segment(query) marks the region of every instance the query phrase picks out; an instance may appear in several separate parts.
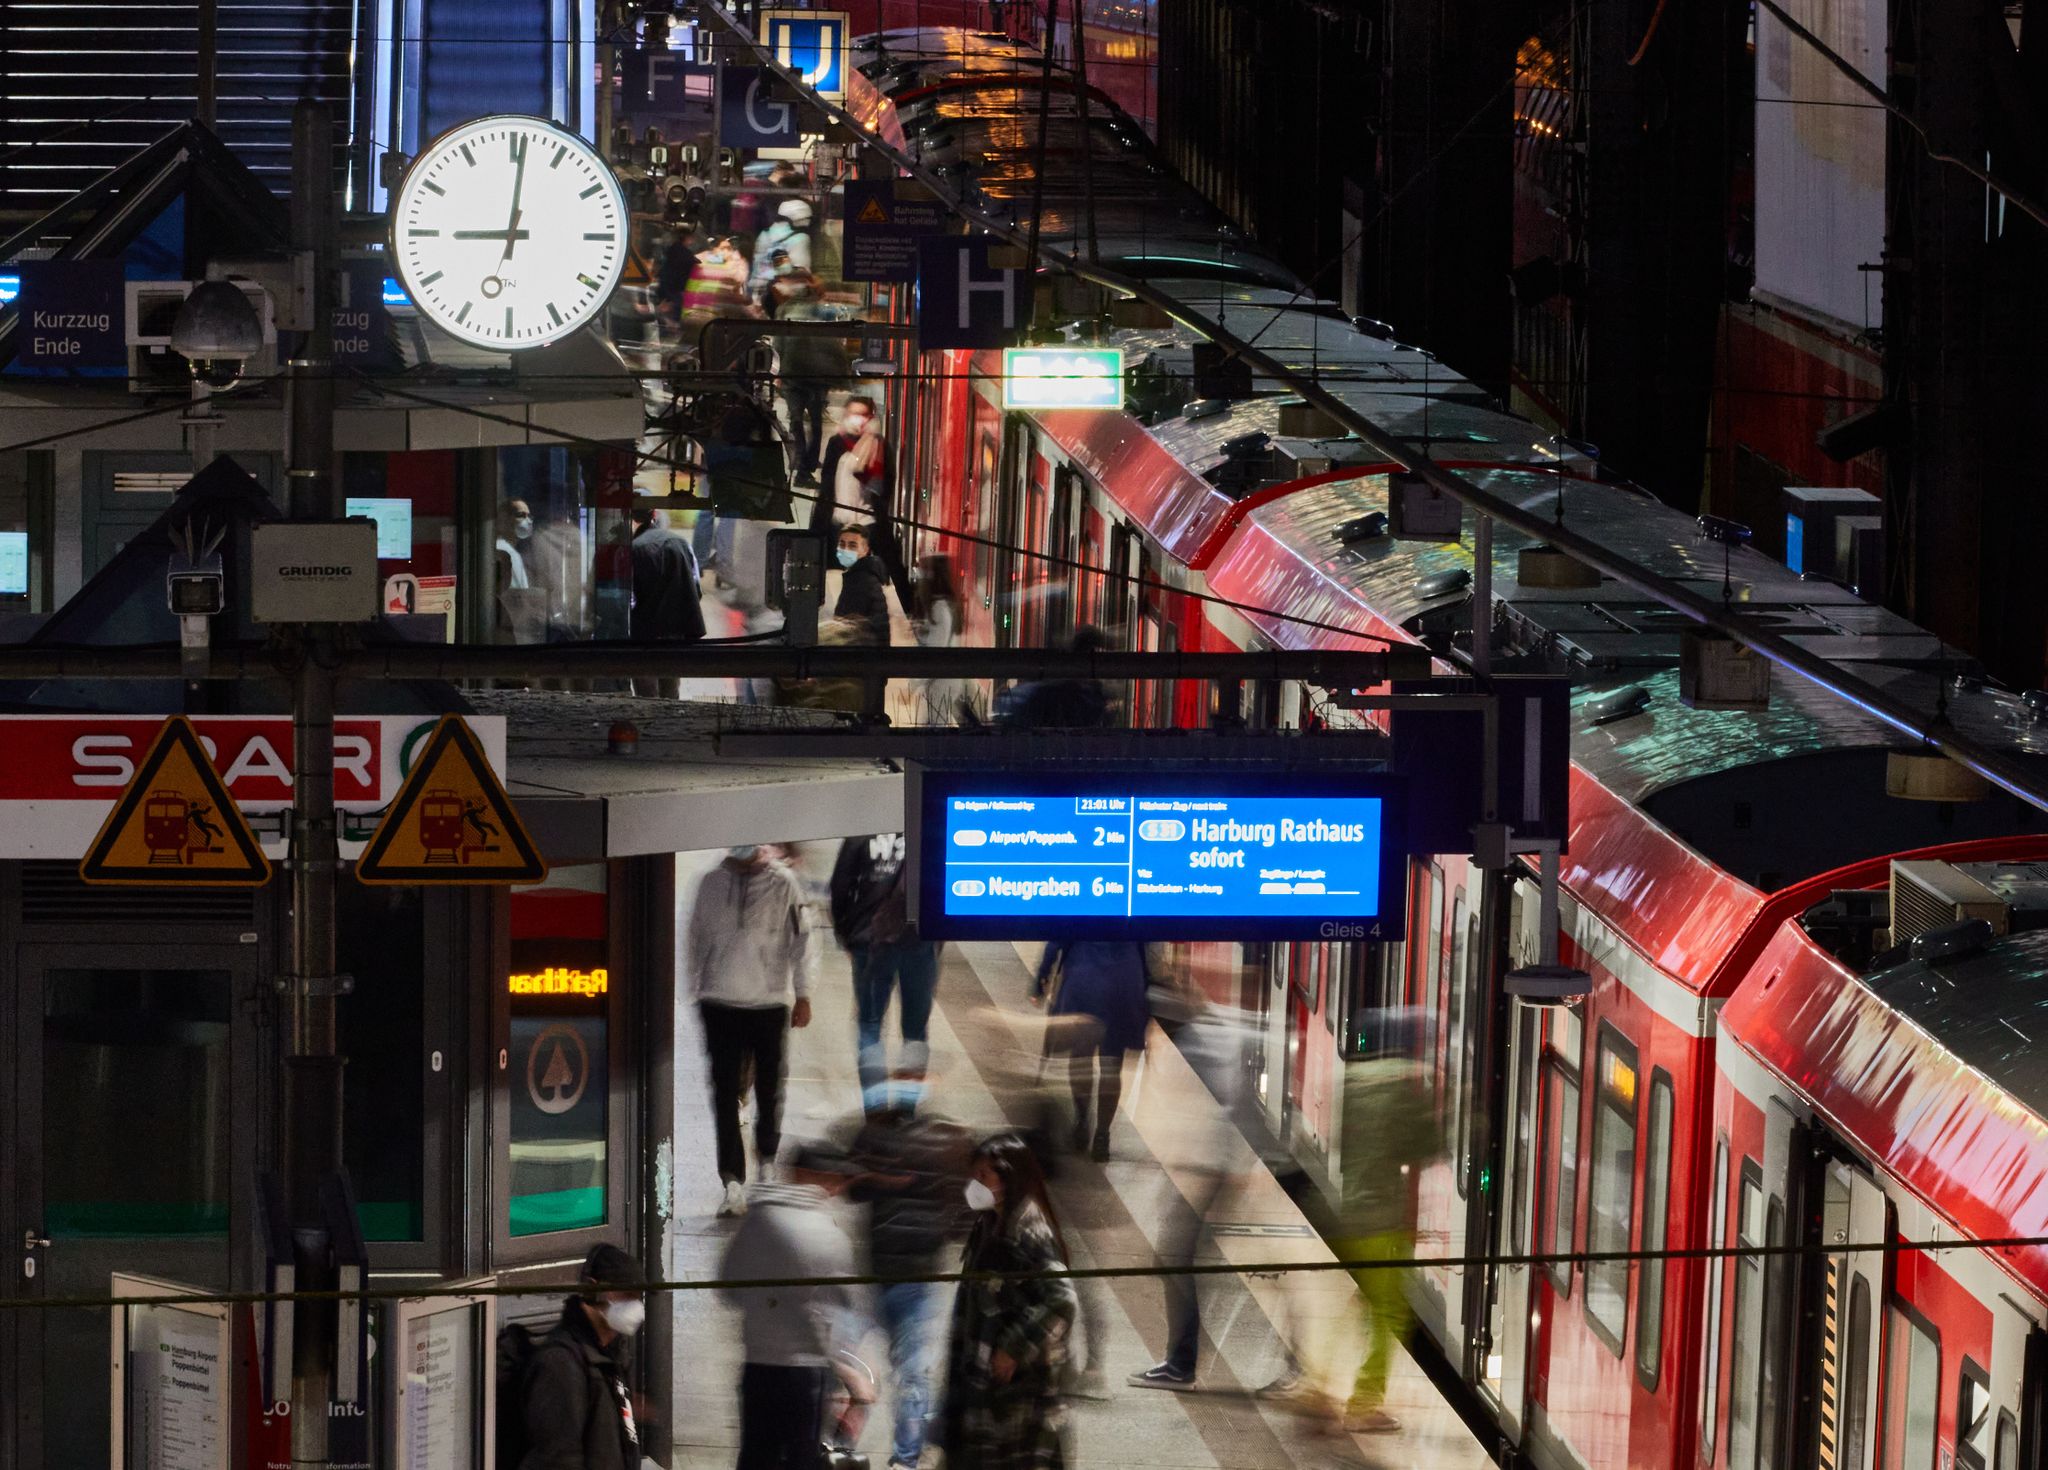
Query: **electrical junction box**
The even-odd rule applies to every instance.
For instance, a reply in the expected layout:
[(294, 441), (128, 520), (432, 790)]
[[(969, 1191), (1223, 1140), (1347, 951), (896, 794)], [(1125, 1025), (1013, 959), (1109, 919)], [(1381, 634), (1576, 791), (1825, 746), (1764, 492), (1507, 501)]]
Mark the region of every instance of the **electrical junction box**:
[(381, 588), (377, 562), (377, 524), (366, 517), (335, 521), (282, 521), (255, 525), (251, 532), (251, 616), (257, 623), (334, 623), (371, 621), (378, 616)]

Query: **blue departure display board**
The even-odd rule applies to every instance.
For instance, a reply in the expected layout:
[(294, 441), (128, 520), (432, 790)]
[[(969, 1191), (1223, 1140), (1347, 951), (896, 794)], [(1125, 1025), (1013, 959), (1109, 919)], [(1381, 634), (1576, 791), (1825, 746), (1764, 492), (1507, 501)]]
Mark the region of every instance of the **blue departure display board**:
[(926, 771), (919, 773), (917, 852), (920, 932), (931, 938), (1119, 937), (1169, 939), (1276, 937), (1390, 939), (1400, 937), (1405, 866), (1398, 783), (1385, 778), (1141, 773), (1061, 780), (1042, 774)]

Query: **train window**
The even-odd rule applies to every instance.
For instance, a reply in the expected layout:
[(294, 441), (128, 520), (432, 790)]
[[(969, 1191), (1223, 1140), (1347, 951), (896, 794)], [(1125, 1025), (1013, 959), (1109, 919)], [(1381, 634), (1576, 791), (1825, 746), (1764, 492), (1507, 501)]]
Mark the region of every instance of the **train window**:
[(1962, 1361), (1958, 1383), (1956, 1463), (1960, 1470), (1987, 1470), (1992, 1432), (1991, 1401), (1988, 1372), (1967, 1355)]
[[(1707, 1328), (1705, 1366), (1700, 1385), (1699, 1419), (1702, 1427), (1702, 1465), (1712, 1465), (1719, 1412), (1720, 1357), (1722, 1325), (1723, 1256), (1710, 1257), (1704, 1284), (1704, 1305)], [(1728, 1173), (1728, 1143), (1724, 1134), (1717, 1140), (1708, 1242), (1717, 1248), (1724, 1243)]]
[(1852, 1275), (1847, 1334), (1840, 1342), (1844, 1361), (1841, 1375), (1843, 1414), (1841, 1470), (1863, 1470), (1868, 1462), (1868, 1447), (1865, 1443), (1871, 1364), (1864, 1347), (1870, 1340), (1871, 1314), (1870, 1289), (1863, 1275)]
[[(1734, 1257), (1734, 1313), (1730, 1344), (1730, 1364), (1728, 1464), (1731, 1470), (1753, 1470), (1757, 1462), (1758, 1356), (1757, 1334), (1750, 1326), (1751, 1313), (1761, 1306), (1763, 1256), (1759, 1254), (1744, 1254)], [(1737, 1223), (1738, 1245), (1753, 1249), (1764, 1244), (1764, 1199), (1759, 1168), (1753, 1160), (1744, 1157), (1740, 1184)]]
[[(1761, 1470), (1780, 1470), (1785, 1352), (1791, 1338), (1786, 1317), (1793, 1293), (1791, 1274), (1792, 1257), (1783, 1253), (1769, 1256), (1763, 1272), (1765, 1291), (1762, 1307), (1763, 1330), (1760, 1339), (1758, 1438), (1757, 1462)], [(1785, 1212), (1782, 1200), (1774, 1193), (1767, 1207), (1766, 1242), (1774, 1248), (1785, 1244)]]
[(1470, 1151), (1468, 1129), (1478, 1027), (1473, 1020), (1473, 1008), (1477, 1002), (1477, 982), (1482, 963), (1478, 916), (1474, 914), (1467, 919), (1464, 932), (1464, 960), (1454, 981), (1459, 993), (1455, 1046), (1455, 1125), (1451, 1151), (1454, 1177), (1460, 1199), (1466, 1196)]
[[(1579, 1087), (1575, 1078), (1562, 1067), (1553, 1065), (1551, 1092), (1555, 1108), (1554, 1124), (1545, 1130), (1555, 1138), (1556, 1179), (1552, 1199), (1551, 1252), (1558, 1257), (1568, 1256), (1574, 1250), (1578, 1172)], [(1572, 1262), (1561, 1258), (1550, 1263), (1552, 1282), (1561, 1295), (1570, 1293)]]
[[(1628, 1251), (1632, 1224), (1637, 1121), (1638, 1068), (1636, 1051), (1612, 1027), (1602, 1026), (1597, 1055), (1597, 1101), (1594, 1109), (1588, 1217), (1588, 1252), (1597, 1254)], [(1630, 1266), (1629, 1261), (1589, 1261), (1585, 1268), (1587, 1320), (1600, 1340), (1619, 1357), (1626, 1328)]]
[[(1433, 1005), (1439, 970), (1443, 962), (1441, 957), (1446, 893), (1444, 877), (1440, 867), (1432, 865), (1429, 870), (1428, 907), (1428, 927), (1418, 950), (1418, 984), (1415, 1004), (1426, 1007)], [(1418, 1056), (1420, 1060), (1429, 1061), (1426, 1051)]]
[(1883, 1470), (1934, 1470), (1940, 1395), (1940, 1342), (1933, 1329), (1902, 1303), (1896, 1303), (1887, 1310), (1886, 1388), (1883, 1397)]
[[(1438, 1073), (1438, 1085), (1443, 1111), (1447, 1115), (1452, 1112), (1458, 1089), (1456, 1068), (1461, 1049), (1465, 1020), (1464, 974), (1467, 962), (1467, 904), (1464, 890), (1460, 887), (1453, 896), (1450, 935), (1450, 957), (1442, 975), (1439, 1014), (1446, 1018), (1445, 1042)], [(1455, 1154), (1457, 1139), (1453, 1137), (1450, 1147)]]
[(2019, 1438), (2016, 1420), (2009, 1411), (2001, 1410), (1998, 1415), (1995, 1436), (1994, 1470), (2019, 1470)]
[[(1641, 1247), (1646, 1252), (1661, 1251), (1667, 1243), (1674, 1099), (1671, 1078), (1660, 1069), (1653, 1072), (1649, 1095)], [(1660, 1379), (1662, 1308), (1667, 1264), (1657, 1256), (1646, 1256), (1640, 1264), (1637, 1292), (1635, 1364), (1639, 1380), (1646, 1389), (1654, 1392)]]

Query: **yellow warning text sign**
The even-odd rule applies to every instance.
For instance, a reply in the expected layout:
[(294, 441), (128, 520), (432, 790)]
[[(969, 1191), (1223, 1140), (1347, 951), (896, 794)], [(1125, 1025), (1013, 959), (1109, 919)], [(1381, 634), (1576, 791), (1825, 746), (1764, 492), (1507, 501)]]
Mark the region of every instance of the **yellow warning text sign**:
[(168, 718), (80, 864), (80, 877), (87, 884), (261, 886), (271, 877), (271, 867), (186, 717)]
[(356, 865), (357, 879), (370, 884), (507, 884), (536, 882), (547, 876), (547, 866), (520, 821), (477, 738), (460, 717), (448, 714), (438, 722), (394, 801)]

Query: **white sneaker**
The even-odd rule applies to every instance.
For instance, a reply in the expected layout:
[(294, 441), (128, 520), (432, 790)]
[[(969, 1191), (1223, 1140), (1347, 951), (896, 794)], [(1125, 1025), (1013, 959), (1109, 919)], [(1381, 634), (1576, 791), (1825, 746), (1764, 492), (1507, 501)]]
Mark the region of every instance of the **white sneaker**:
[(743, 1185), (737, 1181), (725, 1182), (723, 1198), (715, 1213), (722, 1217), (731, 1217), (746, 1214), (747, 1202)]

